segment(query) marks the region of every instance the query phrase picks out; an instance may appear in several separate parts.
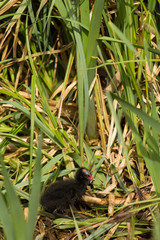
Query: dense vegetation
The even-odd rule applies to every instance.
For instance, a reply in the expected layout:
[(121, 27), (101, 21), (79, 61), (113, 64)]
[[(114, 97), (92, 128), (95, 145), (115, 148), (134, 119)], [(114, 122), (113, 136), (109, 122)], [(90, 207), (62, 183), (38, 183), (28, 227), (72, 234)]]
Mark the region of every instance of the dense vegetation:
[[(0, 199), (0, 239), (15, 240), (31, 240), (34, 234), (34, 239), (124, 239), (147, 239), (153, 235), (153, 239), (159, 239), (160, 166), (159, 149), (160, 124), (159, 119), (160, 93), (159, 75), (160, 35), (159, 31), (160, 15), (160, 2), (155, 0), (142, 1), (124, 0), (79, 0), (52, 0), (45, 1), (15, 0), (11, 1), (3, 0), (0, 5), (0, 141), (1, 164), (0, 169), (0, 184), (1, 188)], [(73, 220), (59, 218), (54, 219), (39, 207), (39, 197), (47, 185), (63, 177), (73, 177), (74, 170), (80, 166), (92, 167), (92, 174), (95, 179), (92, 188), (88, 189), (88, 195), (82, 200), (86, 203), (80, 207), (78, 212), (72, 210)]]

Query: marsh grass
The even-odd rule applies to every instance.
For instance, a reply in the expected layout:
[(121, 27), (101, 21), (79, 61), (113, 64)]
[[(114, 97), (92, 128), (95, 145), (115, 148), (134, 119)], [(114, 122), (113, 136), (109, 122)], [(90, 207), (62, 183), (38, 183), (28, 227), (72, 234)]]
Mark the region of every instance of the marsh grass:
[[(159, 199), (160, 195), (159, 178), (160, 167), (159, 154), (159, 104), (160, 100), (159, 81), (159, 57), (160, 53), (159, 34), (159, 2), (151, 0), (147, 2), (130, 0), (120, 1), (89, 0), (79, 1), (36, 1), (24, 0), (22, 1), (1, 1), (0, 6), (0, 102), (0, 151), (3, 156), (1, 160), (0, 187), (1, 185), (0, 203), (1, 239), (36, 239), (51, 239), (51, 235), (69, 239), (105, 239), (118, 238), (133, 239), (137, 237), (150, 237), (154, 226), (154, 238), (159, 235)], [(87, 203), (86, 207), (81, 207), (78, 212), (72, 211), (73, 220), (63, 219), (56, 219), (50, 222), (43, 211), (38, 212), (40, 192), (44, 191), (46, 186), (60, 178), (69, 176), (73, 177), (73, 170), (82, 165), (92, 169), (95, 180), (89, 196), (83, 198)]]

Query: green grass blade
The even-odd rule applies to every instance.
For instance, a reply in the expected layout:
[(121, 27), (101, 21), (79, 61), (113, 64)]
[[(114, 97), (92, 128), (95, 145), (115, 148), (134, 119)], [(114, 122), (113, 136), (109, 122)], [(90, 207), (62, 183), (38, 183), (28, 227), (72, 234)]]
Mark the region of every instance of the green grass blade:
[(61, 160), (64, 156), (66, 154), (61, 153), (63, 154), (59, 154), (57, 155), (52, 159), (45, 164), (41, 171), (43, 176), (45, 174), (51, 169), (52, 169), (52, 168), (56, 163), (57, 165), (57, 162)]
[[(32, 165), (33, 149), (33, 145), (34, 133), (34, 125), (35, 109), (35, 91), (36, 77), (37, 76), (33, 75), (31, 81), (32, 81), (31, 84), (31, 119), (30, 134), (30, 169), (29, 174), (30, 172), (29, 182), (31, 181), (31, 177)], [(30, 183), (29, 186), (30, 188)]]
[(37, 214), (39, 204), (39, 200), (41, 184), (41, 151), (42, 143), (43, 139), (41, 135), (39, 139), (39, 144), (37, 152), (37, 156), (35, 168), (33, 180), (33, 183), (30, 197), (29, 204), (29, 216), (27, 226), (27, 239), (29, 240), (33, 238), (33, 236), (35, 225)]
[(153, 12), (155, 8), (156, 4), (157, 1), (155, 0), (149, 0), (148, 3), (148, 10), (151, 12)]
[(42, 51), (41, 43), (39, 35), (40, 35), (37, 27), (37, 23), (36, 18), (35, 18), (33, 9), (32, 5), (32, 1), (30, 0), (26, 0), (28, 6), (28, 10), (29, 16), (33, 26), (34, 33), (37, 39), (37, 43), (39, 47), (40, 51)]
[(75, 226), (77, 232), (78, 240), (83, 240), (82, 236), (80, 232), (80, 230), (78, 226), (78, 224), (75, 217), (71, 206), (70, 207), (70, 208), (73, 218)]
[(1, 159), (2, 172), (4, 177), (4, 181), (6, 192), (7, 201), (9, 209), (11, 215), (11, 219), (13, 226), (15, 238), (17, 240), (26, 240), (26, 227), (23, 212), (20, 202), (9, 179), (9, 176), (5, 167), (3, 160)]
[[(97, 43), (97, 39), (99, 35), (101, 19), (102, 15), (102, 13), (104, 5), (104, 0), (96, 0), (94, 4), (94, 6), (91, 21), (89, 29), (88, 43), (87, 45), (86, 62), (88, 68), (90, 65), (91, 57), (95, 56), (96, 58), (97, 54), (97, 46), (96, 48)], [(94, 60), (95, 62), (97, 61), (95, 60)]]
[[(88, 39), (86, 39), (87, 43), (87, 46), (85, 54), (86, 56), (86, 64), (88, 68), (92, 67), (92, 68), (96, 67), (97, 61), (98, 52), (97, 49), (97, 41), (99, 34), (103, 8), (104, 6), (104, 0), (96, 0), (94, 3), (94, 5), (90, 24), (89, 26)], [(93, 95), (91, 99), (89, 101), (88, 118), (87, 121), (87, 134), (89, 138), (90, 139), (94, 138), (93, 139), (97, 138), (97, 122), (95, 106), (94, 97), (94, 92)], [(88, 71), (88, 78), (89, 86), (90, 86), (95, 76), (95, 69), (93, 69)]]
[[(89, 102), (88, 95), (88, 89), (89, 91), (88, 83), (88, 79), (86, 63), (85, 55), (83, 46), (81, 33), (79, 24), (76, 23), (75, 20), (78, 20), (78, 16), (76, 14), (79, 7), (74, 4), (70, 1), (68, 1), (66, 5), (67, 10), (72, 22), (71, 21), (74, 36), (76, 44), (77, 50), (77, 62), (78, 82), (78, 98), (79, 114), (80, 134), (80, 148), (81, 156), (83, 156), (83, 142), (82, 140), (84, 136), (84, 132), (86, 127), (88, 115)], [(83, 94), (84, 91), (84, 96)]]
[[(89, 90), (88, 81), (87, 70), (85, 56), (83, 47), (82, 42), (81, 36), (80, 34), (78, 25), (73, 25), (75, 30), (74, 32), (76, 40), (77, 46), (77, 62), (79, 62), (79, 64), (77, 64), (78, 78), (78, 88), (80, 87), (80, 90), (78, 89), (79, 93), (78, 98), (80, 110), (83, 106), (84, 115), (82, 114), (78, 117), (80, 117), (79, 120), (80, 122), (83, 121), (83, 128), (82, 137), (84, 136), (84, 132), (86, 127), (88, 115), (89, 102), (88, 95)], [(82, 91), (84, 91), (84, 97), (83, 99)], [(83, 115), (84, 117), (82, 118), (81, 116)], [(80, 76), (81, 74), (81, 78)]]
[(114, 226), (117, 224), (115, 223), (110, 223), (112, 224), (107, 224), (103, 225), (92, 233), (93, 234), (89, 234), (91, 235), (84, 240), (91, 240), (98, 239), (96, 240), (100, 239), (100, 236), (106, 232)]
[(10, 214), (9, 215), (8, 209), (1, 193), (0, 194), (0, 207), (1, 205), (0, 214), (0, 220), (2, 224), (6, 238), (9, 240), (15, 240), (14, 232), (13, 230), (13, 226)]
[[(88, 28), (89, 29), (90, 22), (89, 9), (89, 0), (86, 0), (82, 2), (80, 6), (80, 10), (81, 14), (80, 16), (81, 20), (81, 24), (82, 24)], [(84, 28), (82, 28), (82, 38), (84, 50), (85, 54), (87, 52), (87, 48), (88, 36), (88, 31)]]
[(83, 88), (84, 83), (83, 81), (83, 77), (81, 73), (81, 70), (80, 70), (82, 67), (79, 54), (79, 52), (77, 49), (77, 72), (78, 76), (77, 74), (78, 80), (78, 105), (79, 121), (79, 138), (80, 152), (82, 157), (83, 153), (83, 144), (84, 128), (84, 120), (83, 122), (84, 116), (84, 105), (83, 101), (84, 97)]
[(69, 32), (70, 32), (70, 33), (72, 37), (73, 38), (74, 38), (72, 28), (70, 20), (71, 22), (73, 20), (72, 18), (68, 18), (69, 16), (68, 10), (67, 9), (65, 5), (62, 0), (56, 0), (55, 3), (56, 6), (59, 11), (61, 16), (64, 20), (69, 19), (70, 21), (66, 21), (65, 22)]

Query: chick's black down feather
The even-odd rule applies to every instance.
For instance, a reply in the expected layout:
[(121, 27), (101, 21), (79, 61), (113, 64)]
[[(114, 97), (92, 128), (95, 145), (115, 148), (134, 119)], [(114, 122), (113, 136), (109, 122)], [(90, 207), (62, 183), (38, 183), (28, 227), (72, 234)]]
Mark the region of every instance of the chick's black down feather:
[(88, 169), (81, 167), (77, 172), (75, 176), (75, 179), (71, 179), (63, 181), (59, 181), (55, 183), (52, 184), (44, 193), (41, 198), (40, 202), (44, 209), (48, 211), (48, 212), (61, 211), (63, 212), (65, 209), (69, 208), (69, 205), (74, 205), (74, 203), (80, 199), (85, 194), (87, 185), (88, 185), (93, 178)]

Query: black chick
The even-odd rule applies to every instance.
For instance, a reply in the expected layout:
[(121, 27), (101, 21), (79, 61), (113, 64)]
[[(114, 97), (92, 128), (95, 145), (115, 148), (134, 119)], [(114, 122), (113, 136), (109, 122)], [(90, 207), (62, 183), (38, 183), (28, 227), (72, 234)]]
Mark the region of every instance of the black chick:
[(87, 186), (93, 178), (88, 169), (81, 167), (81, 169), (80, 167), (76, 173), (75, 178), (76, 179), (71, 179), (63, 181), (59, 181), (52, 184), (44, 193), (41, 198), (40, 202), (42, 206), (45, 210), (54, 214), (55, 215), (62, 217), (65, 210), (66, 209), (68, 209), (70, 205), (74, 205), (77, 201), (81, 199), (81, 197), (85, 194)]

